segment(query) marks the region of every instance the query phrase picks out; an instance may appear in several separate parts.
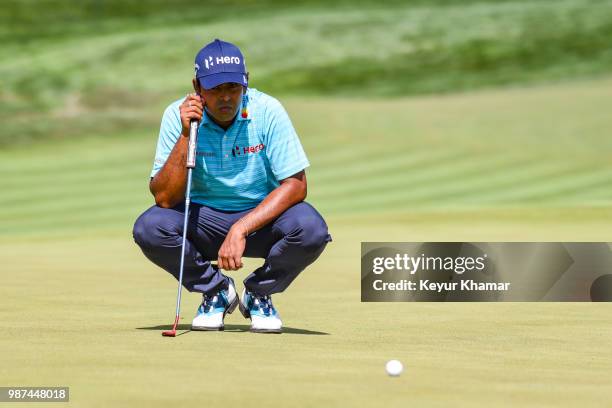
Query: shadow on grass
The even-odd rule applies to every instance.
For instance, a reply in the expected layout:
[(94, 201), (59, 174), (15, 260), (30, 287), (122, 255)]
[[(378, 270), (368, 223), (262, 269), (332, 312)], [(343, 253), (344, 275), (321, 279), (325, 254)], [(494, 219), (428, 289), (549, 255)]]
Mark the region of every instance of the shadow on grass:
[[(293, 334), (308, 335), (329, 335), (329, 333), (296, 328), (288, 327), (284, 326), (283, 329), (283, 333)], [(250, 326), (246, 325), (226, 324), (224, 332), (249, 332)], [(168, 330), (172, 329), (173, 325), (171, 324), (167, 324), (165, 325), (161, 325), (145, 327), (139, 327), (135, 329), (142, 330), (160, 330), (158, 331)], [(177, 336), (192, 332), (190, 324), (179, 324), (177, 327), (177, 331), (182, 330), (186, 330), (183, 333), (177, 334)]]

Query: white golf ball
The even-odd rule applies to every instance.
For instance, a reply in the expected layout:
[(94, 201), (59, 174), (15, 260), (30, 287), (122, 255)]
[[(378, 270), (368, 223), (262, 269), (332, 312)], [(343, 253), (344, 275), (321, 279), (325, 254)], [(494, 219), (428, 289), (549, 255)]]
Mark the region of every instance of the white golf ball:
[(401, 362), (397, 360), (391, 360), (386, 363), (385, 369), (386, 367), (386, 371), (389, 376), (399, 376), (403, 371), (403, 366)]

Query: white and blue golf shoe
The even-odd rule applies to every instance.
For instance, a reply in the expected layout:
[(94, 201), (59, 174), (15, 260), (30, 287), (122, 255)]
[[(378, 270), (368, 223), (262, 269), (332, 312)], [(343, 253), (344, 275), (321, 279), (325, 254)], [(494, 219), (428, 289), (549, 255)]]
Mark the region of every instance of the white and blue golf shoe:
[(232, 313), (235, 309), (239, 302), (234, 283), (232, 278), (229, 278), (229, 284), (228, 288), (213, 294), (204, 294), (202, 302), (197, 311), (197, 313), (192, 322), (192, 330), (213, 331), (217, 331), (224, 330), (224, 318), (227, 313)]
[(239, 308), (244, 317), (251, 319), (251, 327), (249, 331), (261, 333), (282, 333), (282, 322), (279, 314), (274, 307), (270, 296), (260, 296), (250, 292), (245, 289), (242, 294), (242, 298), (239, 304)]

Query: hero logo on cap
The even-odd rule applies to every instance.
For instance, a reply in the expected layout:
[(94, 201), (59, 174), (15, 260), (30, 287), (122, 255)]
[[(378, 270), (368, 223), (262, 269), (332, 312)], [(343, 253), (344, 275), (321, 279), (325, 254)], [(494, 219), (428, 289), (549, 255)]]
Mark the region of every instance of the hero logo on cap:
[(195, 59), (195, 75), (201, 85), (205, 89), (211, 89), (221, 84), (231, 82), (240, 84), (244, 86), (248, 86), (246, 66), (245, 67), (244, 58), (238, 47), (230, 43), (216, 39), (208, 44), (199, 51)]
[(241, 61), (239, 57), (232, 56), (232, 57), (225, 56), (223, 57), (217, 57), (213, 59), (213, 58), (214, 57), (210, 56), (209, 57), (204, 59), (204, 64), (207, 70), (208, 69), (209, 69), (216, 64), (235, 64), (240, 65)]

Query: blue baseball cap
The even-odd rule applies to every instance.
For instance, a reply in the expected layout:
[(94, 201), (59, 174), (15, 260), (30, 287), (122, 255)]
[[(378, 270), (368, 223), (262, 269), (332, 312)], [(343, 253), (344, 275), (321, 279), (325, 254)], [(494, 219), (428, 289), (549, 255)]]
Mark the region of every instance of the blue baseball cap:
[(248, 84), (246, 67), (243, 56), (238, 47), (230, 43), (216, 39), (203, 47), (198, 53), (195, 58), (195, 77), (203, 88), (208, 90), (221, 84), (231, 82), (240, 84), (246, 87)]

